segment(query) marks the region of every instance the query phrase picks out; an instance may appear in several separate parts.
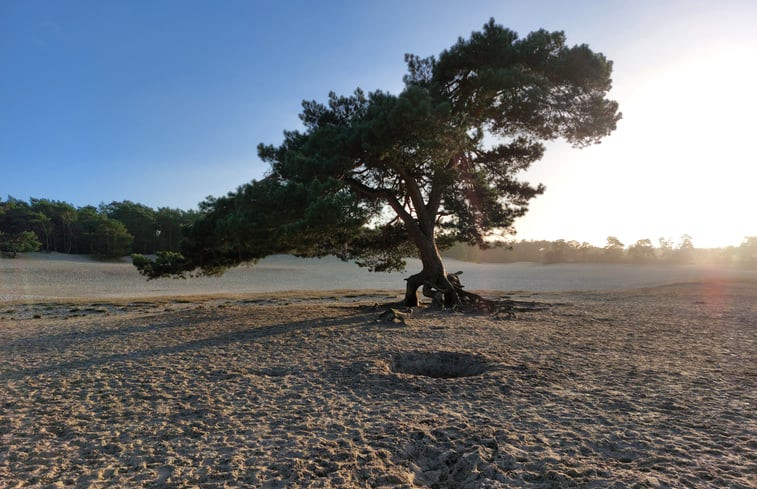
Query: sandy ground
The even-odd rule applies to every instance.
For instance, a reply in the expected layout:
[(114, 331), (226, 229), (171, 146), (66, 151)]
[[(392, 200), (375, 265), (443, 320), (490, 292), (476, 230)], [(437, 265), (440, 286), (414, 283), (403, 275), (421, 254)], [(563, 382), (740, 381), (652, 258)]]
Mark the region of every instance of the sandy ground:
[(395, 300), (396, 292), (314, 293), (136, 300), (17, 303), (0, 304), (0, 487), (277, 487), (462, 487), (710, 487), (749, 488), (757, 486), (757, 291), (755, 282), (714, 282), (607, 293), (523, 294), (515, 298), (535, 302), (537, 307), (510, 320), (421, 309), (415, 310), (405, 324), (377, 322), (381, 310), (371, 304)]
[[(367, 269), (330, 257), (319, 259), (305, 259), (281, 255), (267, 257), (251, 267), (241, 266), (228, 270), (222, 277), (197, 277), (185, 280), (166, 278), (148, 281), (138, 273), (127, 258), (114, 261), (99, 261), (83, 256), (54, 253), (25, 253), (14, 259), (0, 259), (0, 302), (25, 302), (57, 300), (83, 300), (200, 295), (211, 293), (225, 296), (276, 291), (345, 289), (349, 290), (402, 288), (406, 277), (423, 267), (417, 259), (409, 259), (407, 272), (371, 273)], [(445, 259), (449, 271), (464, 270), (463, 283), (477, 289), (541, 292), (601, 290), (608, 291), (682, 283), (709, 281), (757, 281), (757, 269), (732, 266), (698, 265), (650, 265), (564, 264), (546, 265), (531, 263), (500, 264), (470, 263)]]

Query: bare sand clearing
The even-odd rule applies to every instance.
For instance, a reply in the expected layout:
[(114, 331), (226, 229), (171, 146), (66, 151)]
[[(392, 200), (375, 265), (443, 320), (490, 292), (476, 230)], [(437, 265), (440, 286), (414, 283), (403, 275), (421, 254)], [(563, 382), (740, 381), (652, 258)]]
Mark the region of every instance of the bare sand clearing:
[(757, 487), (757, 282), (691, 284), (611, 293), (536, 294), (521, 298), (541, 305), (510, 320), (418, 309), (404, 324), (377, 322), (372, 302), (395, 299), (396, 294), (288, 294), (281, 296), (209, 297), (0, 305), (0, 407), (0, 487), (405, 487), (718, 487)]

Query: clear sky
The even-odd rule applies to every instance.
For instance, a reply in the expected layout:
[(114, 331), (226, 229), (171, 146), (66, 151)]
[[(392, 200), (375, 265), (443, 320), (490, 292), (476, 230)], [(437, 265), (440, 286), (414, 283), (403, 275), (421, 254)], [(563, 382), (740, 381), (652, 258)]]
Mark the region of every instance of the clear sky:
[(0, 197), (61, 199), (77, 206), (130, 199), (153, 207), (194, 208), (206, 195), (221, 195), (265, 173), (266, 167), (256, 156), (257, 143), (280, 143), (283, 129), (297, 129), (301, 100), (324, 100), (329, 92), (350, 93), (356, 88), (400, 92), (405, 71), (404, 54), (435, 55), (492, 18), (522, 35), (539, 28), (565, 31), (570, 44), (586, 43), (615, 62), (613, 98), (619, 101), (624, 116), (616, 132), (599, 145), (579, 150), (559, 142), (551, 144), (544, 159), (536, 164), (526, 178), (546, 184), (547, 192), (533, 202), (529, 214), (517, 223), (519, 239), (574, 239), (600, 245), (612, 234), (628, 245), (641, 238), (693, 236), (695, 247), (738, 245), (745, 235), (757, 235), (757, 158), (754, 151), (757, 103), (757, 1), (481, 1), (401, 0), (361, 1), (221, 0), (217, 1), (5, 0), (0, 1)]

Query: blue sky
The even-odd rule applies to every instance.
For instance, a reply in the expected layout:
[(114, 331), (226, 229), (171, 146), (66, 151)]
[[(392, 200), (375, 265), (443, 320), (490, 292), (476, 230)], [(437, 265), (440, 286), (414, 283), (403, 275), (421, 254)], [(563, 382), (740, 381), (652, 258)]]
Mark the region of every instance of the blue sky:
[(192, 208), (207, 195), (220, 195), (264, 174), (266, 167), (256, 156), (257, 143), (279, 143), (284, 129), (296, 129), (302, 99), (324, 100), (328, 92), (349, 93), (355, 89), (401, 91), (405, 54), (434, 55), (493, 18), (523, 35), (535, 29), (564, 30), (571, 44), (587, 43), (616, 62), (612, 97), (618, 100), (625, 117), (615, 133), (600, 145), (579, 151), (555, 142), (527, 178), (547, 184), (547, 193), (534, 202), (530, 213), (517, 224), (519, 238), (574, 239), (600, 244), (612, 233), (628, 244), (638, 239), (691, 233), (697, 245), (737, 244), (744, 235), (756, 235), (755, 158), (751, 141), (754, 129), (757, 37), (757, 2), (635, 1), (540, 2), (536, 1), (158, 1), (0, 1), (0, 197), (41, 197), (70, 202), (78, 206), (126, 199), (154, 206)]

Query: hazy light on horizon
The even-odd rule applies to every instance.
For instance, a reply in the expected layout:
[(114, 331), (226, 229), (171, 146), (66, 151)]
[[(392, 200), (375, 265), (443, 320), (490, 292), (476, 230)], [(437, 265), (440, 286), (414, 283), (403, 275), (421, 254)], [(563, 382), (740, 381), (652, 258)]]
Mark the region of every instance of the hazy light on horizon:
[[(547, 192), (533, 202), (531, 212), (520, 221), (518, 238), (575, 239), (602, 246), (609, 235), (618, 236), (627, 246), (640, 239), (672, 238), (676, 243), (684, 233), (691, 235), (697, 247), (738, 246), (746, 235), (757, 235), (757, 222), (752, 215), (757, 209), (757, 167), (753, 144), (754, 116), (757, 112), (757, 98), (753, 91), (757, 83), (757, 64), (752, 53), (757, 52), (757, 33), (725, 23), (724, 18), (733, 22), (733, 15), (726, 13), (721, 17), (692, 16), (669, 34), (675, 38), (666, 45), (658, 45), (661, 39), (641, 41), (633, 57), (616, 59), (613, 96), (620, 102), (623, 117), (616, 132), (597, 145), (580, 151), (557, 143), (528, 177), (547, 184)], [(540, 229), (540, 221), (549, 219), (552, 226)]]

